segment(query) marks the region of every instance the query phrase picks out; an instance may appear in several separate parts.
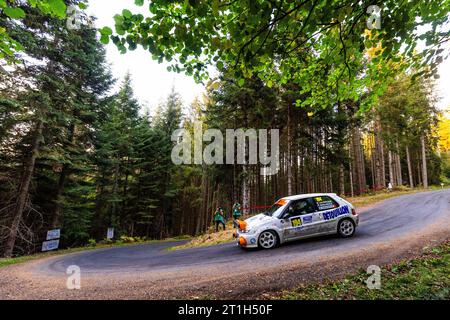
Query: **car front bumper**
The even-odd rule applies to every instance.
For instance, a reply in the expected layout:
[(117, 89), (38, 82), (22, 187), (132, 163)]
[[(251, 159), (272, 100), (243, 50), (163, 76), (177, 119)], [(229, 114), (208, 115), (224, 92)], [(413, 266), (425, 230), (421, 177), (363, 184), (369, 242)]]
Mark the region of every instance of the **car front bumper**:
[(258, 234), (257, 233), (253, 234), (249, 234), (240, 232), (237, 232), (237, 245), (243, 248), (257, 248), (258, 246), (257, 242), (258, 238)]

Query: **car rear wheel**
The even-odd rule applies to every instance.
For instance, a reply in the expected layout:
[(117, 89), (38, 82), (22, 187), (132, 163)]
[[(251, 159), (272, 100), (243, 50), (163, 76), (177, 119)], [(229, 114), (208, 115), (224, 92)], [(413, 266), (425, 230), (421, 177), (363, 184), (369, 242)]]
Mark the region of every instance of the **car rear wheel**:
[(340, 221), (338, 225), (338, 233), (341, 237), (346, 238), (353, 236), (355, 232), (355, 223), (350, 219), (344, 219)]
[(276, 232), (274, 232), (270, 230), (266, 230), (261, 233), (258, 240), (259, 247), (263, 248), (264, 249), (271, 249), (277, 246), (278, 242), (278, 239), (275, 233)]

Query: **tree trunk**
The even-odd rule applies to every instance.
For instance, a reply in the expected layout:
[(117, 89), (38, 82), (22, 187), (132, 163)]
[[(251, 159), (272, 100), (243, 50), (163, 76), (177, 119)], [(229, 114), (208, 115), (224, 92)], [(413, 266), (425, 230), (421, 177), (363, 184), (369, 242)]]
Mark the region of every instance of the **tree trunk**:
[(400, 157), (400, 151), (398, 141), (396, 143), (396, 163), (397, 171), (396, 169), (397, 175), (397, 183), (399, 186), (403, 185), (402, 172)]
[(345, 195), (345, 177), (344, 166), (341, 164), (339, 168), (339, 193), (341, 196)]
[(366, 186), (365, 167), (364, 158), (364, 154), (362, 149), (361, 140), (361, 134), (359, 128), (354, 128), (352, 135), (352, 142), (353, 146), (352, 151), (353, 151), (354, 167), (358, 189), (358, 194), (364, 193)]
[[(68, 175), (68, 169), (67, 164), (64, 164), (60, 175), (58, 183), (58, 187), (56, 195), (55, 207), (51, 224), (52, 228), (57, 228), (60, 224), (60, 219), (63, 209), (61, 203), (64, 192), (65, 184), (66, 179)], [(68, 140), (72, 145), (75, 141), (75, 125), (76, 124), (72, 123), (69, 128), (68, 134)], [(73, 116), (77, 116), (74, 112)]]
[(292, 144), (291, 129), (291, 125), (290, 106), (288, 103), (287, 122), (287, 136), (288, 134), (287, 141), (287, 160), (286, 164), (287, 168), (287, 182), (288, 192), (287, 190), (288, 195), (292, 195), (293, 194), (292, 181), (292, 155), (291, 148)]
[(388, 157), (389, 175), (389, 182), (394, 186), (395, 186), (395, 182), (393, 169), (392, 160), (392, 153), (389, 149), (388, 153)]
[(423, 186), (424, 188), (428, 188), (428, 179), (427, 168), (426, 149), (425, 142), (425, 138), (422, 134), (421, 138), (421, 142), (422, 158), (422, 174)]
[(202, 192), (202, 202), (200, 211), (200, 215), (197, 220), (195, 229), (195, 233), (197, 236), (200, 232), (204, 230), (204, 218), (208, 209), (207, 206), (208, 184), (207, 177), (206, 164), (202, 164), (202, 182), (201, 186)]
[(381, 136), (381, 126), (379, 118), (377, 118), (374, 125), (375, 126), (374, 131), (374, 137), (375, 143), (374, 149), (375, 183), (375, 190), (385, 189), (386, 185), (385, 158), (384, 153), (384, 145), (383, 140)]
[(67, 169), (66, 165), (64, 165), (61, 173), (59, 178), (55, 206), (51, 226), (52, 228), (56, 228), (59, 227), (60, 223), (60, 218), (62, 211), (62, 207), (61, 203), (64, 191), (65, 180), (67, 175)]
[(250, 198), (248, 180), (248, 174), (247, 170), (246, 165), (243, 165), (243, 172), (242, 189), (243, 213), (244, 215), (248, 215), (249, 214), (250, 202)]
[(383, 141), (380, 136), (380, 153), (381, 157), (380, 161), (381, 171), (381, 179), (383, 190), (386, 186), (386, 175), (385, 160), (384, 141)]
[[(349, 172), (350, 186), (351, 197), (354, 197), (354, 192), (353, 175), (353, 170), (352, 159), (350, 158)], [(350, 153), (350, 150), (349, 151)]]
[(376, 154), (376, 150), (375, 135), (371, 136), (370, 135), (369, 142), (370, 146), (369, 147), (371, 151), (371, 163), (372, 183), (372, 188), (373, 190), (377, 190), (378, 174), (379, 171), (376, 169), (378, 168), (376, 164), (377, 163)]
[(24, 168), (14, 210), (14, 213), (11, 225), (7, 239), (5, 247), (5, 257), (11, 257), (15, 245), (20, 224), (26, 204), (27, 198), (29, 194), (29, 189), (35, 166), (36, 160), (38, 156), (41, 138), (44, 125), (42, 120), (38, 120), (35, 131), (32, 144), (31, 154)]
[(409, 148), (410, 147), (406, 146), (406, 151), (407, 165), (408, 169), (409, 183), (411, 188), (414, 188), (413, 175), (411, 161), (410, 155)]
[(117, 208), (117, 204), (116, 197), (118, 196), (119, 180), (120, 162), (119, 158), (117, 158), (117, 162), (115, 166), (114, 179), (114, 183), (112, 191), (113, 197), (114, 195), (114, 200), (112, 204), (110, 220), (110, 225), (112, 225), (112, 224), (117, 217), (117, 212), (118, 212)]
[[(417, 184), (421, 185), (422, 183), (422, 173), (420, 161), (418, 160), (417, 163), (417, 174), (418, 180)], [(417, 159), (421, 159), (420, 158), (420, 151), (417, 155)]]

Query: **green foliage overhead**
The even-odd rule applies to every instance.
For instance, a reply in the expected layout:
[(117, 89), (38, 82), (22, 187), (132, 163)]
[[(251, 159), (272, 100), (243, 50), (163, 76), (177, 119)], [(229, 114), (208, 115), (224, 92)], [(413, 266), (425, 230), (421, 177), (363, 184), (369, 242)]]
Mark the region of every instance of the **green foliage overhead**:
[[(257, 75), (268, 83), (295, 81), (303, 85), (321, 88), (310, 103), (320, 103), (325, 99), (322, 91), (328, 91), (330, 87), (345, 86), (349, 89), (335, 88), (341, 100), (356, 97), (365, 85), (358, 78), (364, 71), (361, 66), (365, 60), (366, 49), (378, 46), (383, 48), (371, 62), (379, 72), (367, 74), (371, 80), (378, 81), (377, 74), (383, 74), (381, 63), (388, 61), (399, 61), (399, 53), (414, 62), (419, 60), (434, 69), (442, 58), (443, 51), (440, 47), (450, 34), (441, 30), (447, 23), (450, 3), (444, 0), (432, 1), (414, 0), (400, 3), (396, 0), (388, 0), (383, 2), (330, 0), (278, 1), (256, 0), (249, 1), (209, 0), (159, 0), (147, 1), (139, 0), (134, 3), (140, 7), (148, 2), (149, 15), (135, 14), (127, 9), (115, 16), (115, 34), (110, 37), (122, 53), (135, 49), (138, 45), (149, 51), (153, 58), (161, 62), (165, 60), (171, 63), (170, 70), (194, 76), (198, 82), (208, 78), (207, 66), (214, 65), (221, 71), (225, 68), (233, 69), (240, 85), (252, 75)], [(372, 31), (370, 37), (365, 33), (369, 19), (368, 6), (378, 4), (381, 8), (381, 29)], [(419, 40), (424, 40), (428, 48), (419, 55), (415, 49)], [(415, 32), (423, 25), (431, 27), (424, 33)], [(313, 88), (303, 88), (307, 92)]]
[[(38, 8), (44, 14), (63, 19), (66, 15), (66, 5), (64, 0), (31, 0), (19, 2), (20, 1), (14, 1), (0, 0), (0, 16), (3, 20), (3, 15), (7, 18), (16, 20), (25, 18), (26, 15), (23, 6), (27, 4), (34, 8)], [(11, 62), (14, 61), (13, 56), (14, 52), (20, 51), (23, 49), (21, 44), (11, 39), (11, 38), (7, 33), (5, 29), (0, 26), (0, 59), (6, 59)]]
[(64, 18), (66, 14), (66, 5), (64, 1), (65, 0), (29, 0), (29, 2), (32, 7), (36, 7), (38, 8), (45, 14), (51, 15), (60, 18)]
[(66, 5), (64, 0), (33, 0), (23, 1), (20, 4), (19, 1), (12, 1), (0, 0), (0, 7), (6, 16), (12, 19), (20, 19), (25, 17), (25, 12), (22, 7), (24, 5), (27, 3), (32, 7), (37, 8), (43, 13), (49, 15), (60, 18), (64, 18), (66, 14)]

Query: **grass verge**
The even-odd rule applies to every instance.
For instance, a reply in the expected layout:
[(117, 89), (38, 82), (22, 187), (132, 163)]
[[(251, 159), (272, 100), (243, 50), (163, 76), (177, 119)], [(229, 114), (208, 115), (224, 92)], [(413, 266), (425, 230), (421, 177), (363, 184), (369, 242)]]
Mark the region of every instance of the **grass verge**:
[(356, 274), (350, 275), (342, 279), (333, 281), (329, 280), (318, 284), (301, 286), (294, 290), (282, 292), (269, 297), (273, 299), (294, 300), (350, 300), (354, 299), (363, 300), (372, 300), (376, 299), (385, 300), (415, 300), (450, 299), (450, 278), (449, 274), (450, 266), (450, 240), (434, 248), (426, 248), (421, 256), (413, 259), (405, 260), (399, 263), (386, 266), (381, 268), (381, 285), (380, 289), (369, 289), (365, 282), (369, 276), (363, 269)]
[(183, 245), (166, 248), (165, 251), (172, 251), (191, 248), (208, 246), (222, 244), (231, 242), (236, 240), (233, 237), (234, 230), (232, 221), (228, 221), (226, 225), (226, 229), (223, 231), (215, 232), (213, 227), (210, 227), (206, 233), (202, 234), (191, 239), (190, 241)]

